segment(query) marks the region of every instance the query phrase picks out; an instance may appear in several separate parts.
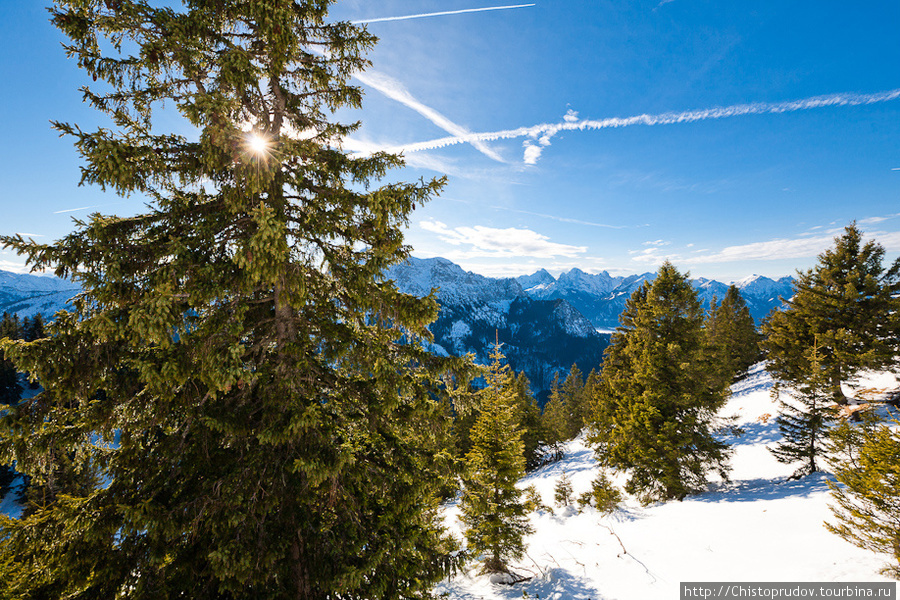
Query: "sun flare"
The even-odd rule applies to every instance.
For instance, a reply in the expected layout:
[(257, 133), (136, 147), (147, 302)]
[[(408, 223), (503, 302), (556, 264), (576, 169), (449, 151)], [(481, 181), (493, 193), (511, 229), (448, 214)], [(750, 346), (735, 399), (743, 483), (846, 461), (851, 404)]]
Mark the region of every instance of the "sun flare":
[(269, 147), (267, 138), (254, 133), (249, 135), (248, 142), (249, 149), (254, 153), (258, 155), (263, 155), (267, 153)]

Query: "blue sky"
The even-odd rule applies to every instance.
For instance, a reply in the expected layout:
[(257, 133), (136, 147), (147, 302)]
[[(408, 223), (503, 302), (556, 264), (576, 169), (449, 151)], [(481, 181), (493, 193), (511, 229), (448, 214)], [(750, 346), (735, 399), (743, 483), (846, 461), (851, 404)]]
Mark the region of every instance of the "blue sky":
[[(555, 273), (575, 267), (591, 272), (638, 273), (653, 270), (666, 258), (693, 275), (734, 281), (754, 273), (779, 277), (809, 266), (852, 219), (896, 257), (900, 246), (900, 4), (894, 0), (851, 4), (826, 0), (729, 2), (699, 0), (480, 2), (473, 0), (349, 0), (336, 3), (331, 18), (363, 21), (382, 40), (370, 56), (374, 66), (355, 81), (366, 90), (364, 109), (340, 116), (363, 121), (363, 126), (344, 145), (359, 153), (387, 147), (405, 152), (409, 167), (390, 176), (397, 181), (448, 174), (445, 192), (412, 215), (407, 238), (417, 257), (444, 256), (470, 270), (489, 275), (520, 275), (543, 267)], [(59, 49), (59, 39), (39, 2), (0, 2), (2, 102), (0, 177), (4, 233), (31, 233), (46, 242), (72, 231), (71, 219), (97, 211), (125, 214), (140, 210), (143, 201), (76, 187), (80, 162), (69, 140), (59, 139), (49, 127), (49, 119), (74, 121), (88, 128), (99, 121), (82, 103), (77, 89), (85, 79)], [(0, 253), (0, 268), (19, 270), (21, 258)]]

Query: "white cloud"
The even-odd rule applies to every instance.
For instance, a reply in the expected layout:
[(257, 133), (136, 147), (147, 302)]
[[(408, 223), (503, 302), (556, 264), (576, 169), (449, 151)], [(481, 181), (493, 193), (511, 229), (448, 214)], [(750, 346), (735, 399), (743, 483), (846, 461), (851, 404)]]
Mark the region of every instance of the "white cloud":
[(529, 140), (523, 144), (525, 149), (524, 151), (523, 162), (530, 165), (536, 164), (541, 155), (543, 148), (540, 146), (532, 144)]
[(20, 261), (13, 261), (4, 259), (0, 259), (0, 270), (23, 274), (27, 273), (31, 273), (31, 267), (25, 264), (24, 259)]
[(578, 112), (571, 109), (569, 109), (566, 114), (563, 118), (565, 122), (574, 123), (578, 121)]
[(628, 127), (636, 125), (650, 126), (687, 123), (756, 114), (779, 114), (826, 107), (871, 105), (900, 99), (900, 89), (870, 94), (854, 94), (844, 93), (813, 97), (800, 100), (775, 103), (752, 103), (679, 112), (671, 112), (652, 115), (644, 114), (628, 117), (616, 117), (597, 120), (587, 119), (575, 120), (569, 119), (569, 111), (562, 122), (540, 124), (526, 127), (488, 132), (463, 134), (415, 143), (400, 145), (384, 149), (393, 152), (413, 152), (436, 149), (463, 143), (473, 144), (504, 139), (530, 138), (545, 146), (549, 145), (551, 138), (563, 131), (581, 131)]
[[(721, 263), (754, 260), (773, 260), (811, 258), (815, 257), (834, 245), (835, 237), (842, 234), (843, 229), (830, 231), (828, 235), (821, 235), (817, 237), (803, 237), (795, 239), (777, 239), (761, 242), (726, 247), (721, 251), (706, 255), (691, 257), (690, 262), (699, 264), (708, 263)], [(892, 232), (870, 231), (865, 234), (864, 239), (871, 239), (882, 246), (887, 251), (900, 251), (900, 231)]]
[(647, 264), (660, 264), (668, 260), (674, 263), (678, 263), (680, 260), (680, 255), (669, 252), (664, 253), (660, 251), (659, 247), (654, 246), (640, 251), (630, 251), (630, 254), (633, 254), (632, 259), (634, 261)]
[(878, 223), (898, 217), (900, 217), (900, 213), (897, 213), (884, 216), (871, 217), (863, 219), (859, 219), (856, 223), (863, 224), (874, 224)]
[(440, 240), (451, 245), (468, 248), (445, 256), (451, 260), (455, 260), (478, 257), (510, 257), (525, 256), (537, 258), (577, 257), (587, 252), (587, 247), (561, 244), (550, 241), (548, 237), (528, 229), (509, 228), (501, 229), (481, 226), (449, 228), (446, 224), (438, 221), (424, 221), (419, 224), (421, 228), (437, 235)]
[(709, 255), (692, 257), (690, 262), (697, 263), (712, 263), (731, 262), (751, 260), (776, 260), (815, 257), (833, 244), (833, 236), (819, 236), (794, 239), (777, 239), (727, 247), (720, 251)]
[(652, 241), (648, 241), (643, 243), (644, 246), (652, 246), (657, 247), (662, 246), (666, 246), (671, 244), (671, 242), (660, 239), (658, 240)]

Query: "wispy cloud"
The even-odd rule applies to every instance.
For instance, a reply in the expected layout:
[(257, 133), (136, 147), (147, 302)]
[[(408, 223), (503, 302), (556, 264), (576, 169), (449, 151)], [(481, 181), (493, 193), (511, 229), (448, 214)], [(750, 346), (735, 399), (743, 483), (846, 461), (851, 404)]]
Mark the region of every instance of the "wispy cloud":
[(24, 260), (20, 261), (12, 261), (4, 259), (0, 259), (0, 270), (2, 270), (22, 274), (31, 272), (31, 267), (25, 264)]
[(366, 19), (351, 21), (355, 24), (367, 24), (379, 22), (397, 21), (432, 17), (491, 11), (504, 10), (531, 7), (536, 5), (532, 3), (530, 4), (525, 4), (487, 7), (438, 12), (415, 14), (411, 15)]
[(900, 217), (900, 213), (888, 214), (890, 215), (872, 217), (861, 219), (860, 218), (857, 222), (864, 225), (869, 224), (874, 224)]
[(480, 226), (451, 228), (439, 221), (424, 221), (419, 224), (421, 228), (438, 236), (440, 240), (453, 246), (469, 248), (453, 253), (453, 258), (493, 257), (526, 257), (543, 258), (568, 257), (572, 258), (580, 256), (587, 252), (587, 248), (582, 246), (573, 246), (551, 242), (548, 237), (528, 229), (510, 228), (502, 229)]
[(576, 219), (547, 214), (500, 206), (491, 206), (490, 208), (498, 210), (530, 215), (557, 221), (562, 222), (601, 228), (614, 229), (624, 229), (628, 226), (620, 225), (613, 225)]
[(46, 237), (42, 234), (29, 233), (21, 232), (16, 232), (15, 235), (19, 235), (26, 238), (42, 237)]
[(829, 247), (833, 241), (833, 236), (819, 236), (817, 237), (806, 237), (795, 239), (775, 239), (767, 241), (725, 247), (721, 251), (710, 254), (690, 257), (691, 262), (700, 264), (713, 263), (721, 263), (754, 260), (778, 260), (814, 257)]
[(572, 110), (564, 117), (562, 122), (540, 124), (512, 129), (458, 135), (391, 147), (383, 149), (393, 152), (413, 152), (436, 149), (464, 143), (472, 144), (507, 139), (526, 138), (524, 159), (533, 165), (554, 136), (563, 131), (581, 131), (628, 127), (638, 125), (648, 126), (687, 123), (749, 115), (777, 114), (830, 107), (871, 105), (900, 99), (900, 88), (883, 92), (868, 94), (841, 93), (814, 97), (800, 100), (775, 103), (752, 103), (687, 111), (637, 115), (629, 117), (614, 117), (597, 120), (593, 119), (572, 120)]

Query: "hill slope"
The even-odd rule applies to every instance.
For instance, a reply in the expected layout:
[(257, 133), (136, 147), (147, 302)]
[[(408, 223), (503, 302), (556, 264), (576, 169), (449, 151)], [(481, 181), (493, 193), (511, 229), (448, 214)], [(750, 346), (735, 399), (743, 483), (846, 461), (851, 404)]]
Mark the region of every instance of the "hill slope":
[[(833, 519), (828, 506), (827, 474), (817, 474), (796, 482), (786, 480), (795, 467), (776, 462), (766, 448), (779, 440), (778, 428), (771, 416), (778, 412), (770, 393), (772, 381), (759, 364), (737, 385), (723, 414), (736, 414), (746, 434), (734, 440), (732, 482), (711, 484), (709, 491), (678, 502), (659, 503), (644, 508), (630, 497), (612, 517), (602, 517), (592, 508), (579, 514), (571, 508), (532, 515), (536, 532), (528, 538), (527, 558), (515, 565), (516, 572), (534, 579), (511, 586), (495, 584), (477, 573), (477, 566), (441, 584), (436, 591), (454, 600), (497, 599), (531, 598), (648, 600), (679, 597), (679, 582), (722, 581), (890, 581), (877, 573), (885, 559), (851, 545), (824, 529), (822, 522)], [(570, 477), (577, 495), (588, 489), (597, 469), (591, 450), (580, 439), (567, 444), (565, 459), (527, 476), (520, 485), (536, 485), (546, 505), (552, 504), (554, 484), (564, 469)], [(457, 508), (451, 505), (445, 508), (446, 523), (458, 532)], [(897, 380), (889, 375), (874, 385), (897, 385)], [(860, 387), (872, 387), (867, 381)]]

